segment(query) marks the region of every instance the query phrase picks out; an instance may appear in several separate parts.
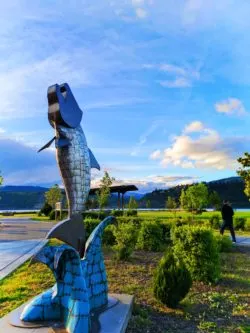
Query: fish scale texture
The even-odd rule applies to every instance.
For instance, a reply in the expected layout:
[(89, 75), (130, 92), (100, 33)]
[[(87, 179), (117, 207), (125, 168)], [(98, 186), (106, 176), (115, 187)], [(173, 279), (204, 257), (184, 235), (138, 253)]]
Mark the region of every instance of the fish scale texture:
[(78, 252), (73, 248), (67, 245), (63, 245), (54, 247), (46, 247), (35, 256), (37, 260), (47, 265), (52, 271), (56, 280), (56, 284), (50, 289), (34, 298), (24, 309), (21, 315), (20, 319), (27, 322), (38, 321), (63, 321), (65, 327), (69, 333), (89, 333), (91, 328), (90, 313), (106, 305), (108, 301), (108, 287), (105, 267), (101, 244), (101, 238), (105, 227), (114, 221), (114, 217), (106, 217), (94, 230), (88, 239), (86, 245), (84, 258), (80, 259)]

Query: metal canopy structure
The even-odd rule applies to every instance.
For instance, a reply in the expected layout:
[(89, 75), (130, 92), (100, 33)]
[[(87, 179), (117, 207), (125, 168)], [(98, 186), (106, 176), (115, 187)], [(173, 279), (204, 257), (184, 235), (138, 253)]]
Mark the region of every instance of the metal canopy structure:
[[(122, 208), (123, 210), (124, 208), (124, 196), (126, 192), (134, 191), (138, 191), (138, 188), (134, 185), (131, 184), (127, 185), (114, 185), (110, 186), (110, 192), (113, 193), (118, 193), (118, 209)], [(91, 195), (95, 195), (98, 190), (101, 189), (98, 187), (94, 187), (96, 188), (91, 188), (89, 194)]]

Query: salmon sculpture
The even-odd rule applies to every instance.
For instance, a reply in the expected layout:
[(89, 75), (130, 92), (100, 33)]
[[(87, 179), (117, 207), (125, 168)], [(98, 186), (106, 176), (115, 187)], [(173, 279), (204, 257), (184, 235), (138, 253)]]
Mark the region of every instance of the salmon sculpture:
[(57, 238), (72, 246), (81, 253), (83, 253), (85, 238), (84, 226), (82, 222), (82, 213), (85, 207), (85, 204), (89, 194), (90, 186), (90, 172), (91, 168), (96, 168), (100, 171), (100, 167), (92, 152), (87, 145), (86, 139), (80, 124), (82, 117), (82, 111), (79, 107), (74, 97), (68, 84), (66, 83), (60, 85), (56, 84), (49, 87), (47, 95), (48, 99), (48, 118), (51, 125), (55, 130), (55, 137), (39, 150), (39, 152), (49, 147), (55, 140), (56, 153), (56, 157), (65, 189), (69, 208), (69, 217), (55, 226), (48, 234), (46, 238)]
[(98, 319), (98, 314), (115, 305), (118, 301), (108, 296), (108, 286), (101, 241), (104, 230), (108, 225), (114, 222), (114, 218), (110, 216), (103, 220), (93, 231), (85, 244), (84, 224), (82, 214), (90, 190), (90, 171), (92, 167), (100, 169), (99, 165), (87, 145), (85, 137), (80, 125), (82, 113), (67, 83), (60, 85), (54, 85), (48, 88), (48, 99), (49, 109), (48, 116), (50, 124), (55, 130), (55, 137), (39, 150), (47, 149), (55, 140), (57, 160), (65, 188), (68, 202), (69, 214), (67, 219), (57, 224), (46, 237), (59, 239), (66, 243), (60, 246), (48, 246), (44, 248), (34, 258), (47, 265), (53, 272), (56, 282), (54, 287), (37, 296), (25, 307), (20, 315), (18, 324), (11, 323), (15, 326), (34, 328), (46, 326), (51, 327), (53, 332), (61, 331), (71, 333), (97, 333), (100, 329)]

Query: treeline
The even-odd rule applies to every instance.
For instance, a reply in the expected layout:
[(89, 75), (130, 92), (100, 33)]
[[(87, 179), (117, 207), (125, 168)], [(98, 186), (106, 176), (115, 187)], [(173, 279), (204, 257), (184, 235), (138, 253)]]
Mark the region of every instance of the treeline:
[[(221, 200), (228, 199), (232, 204), (236, 208), (250, 208), (249, 200), (244, 193), (244, 182), (238, 177), (232, 177), (232, 178), (215, 181), (204, 183), (207, 187), (209, 196), (216, 191)], [(179, 185), (166, 190), (157, 189), (151, 193), (147, 193), (144, 197), (140, 199), (139, 204), (140, 208), (148, 207), (150, 202), (150, 208), (166, 208), (166, 202), (168, 199), (168, 197), (172, 198), (177, 202), (177, 206), (181, 206), (180, 199), (182, 191), (186, 191), (191, 185)], [(212, 208), (214, 204), (212, 200), (208, 200), (207, 207)]]

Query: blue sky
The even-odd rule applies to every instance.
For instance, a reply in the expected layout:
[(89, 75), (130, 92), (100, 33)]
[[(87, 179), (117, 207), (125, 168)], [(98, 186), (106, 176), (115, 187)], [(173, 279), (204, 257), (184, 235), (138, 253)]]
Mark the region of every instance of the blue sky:
[[(250, 124), (250, 23), (249, 19), (250, 5), (249, 1), (222, 0), (218, 1), (188, 0), (137, 0), (53, 1), (49, 0), (37, 1), (14, 0), (2, 4), (0, 16), (0, 71), (1, 93), (0, 122), (0, 166), (6, 185), (28, 184), (47, 185), (61, 182), (53, 149), (37, 155), (37, 150), (54, 136), (47, 120), (47, 87), (55, 83), (68, 82), (80, 106), (84, 112), (82, 124), (89, 146), (93, 151), (103, 170), (107, 170), (121, 183), (136, 183), (141, 191), (145, 191), (198, 180), (207, 181), (235, 175), (237, 157), (249, 150), (250, 142), (249, 128)], [(92, 171), (93, 185), (102, 176), (102, 172)]]

